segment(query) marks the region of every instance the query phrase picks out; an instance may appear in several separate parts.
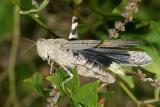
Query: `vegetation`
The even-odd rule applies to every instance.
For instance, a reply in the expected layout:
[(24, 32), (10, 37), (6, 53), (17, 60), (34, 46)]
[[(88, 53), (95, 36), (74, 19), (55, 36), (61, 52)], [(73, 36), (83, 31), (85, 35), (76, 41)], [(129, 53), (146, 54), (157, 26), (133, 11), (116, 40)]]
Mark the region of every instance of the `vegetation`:
[[(160, 107), (160, 95), (159, 91), (160, 83), (160, 66), (159, 68), (160, 60), (160, 36), (160, 1), (158, 0), (82, 0), (8, 0), (0, 0), (0, 95), (0, 105), (3, 107), (41, 107), (45, 106), (50, 107), (68, 107), (72, 106), (79, 107), (151, 107)], [(141, 67), (130, 67), (122, 66), (123, 72), (127, 72), (125, 76), (120, 75), (116, 75), (116, 82), (102, 89), (99, 89), (101, 82), (92, 78), (82, 77), (77, 74), (76, 68), (71, 70), (74, 75), (74, 78), (68, 82), (62, 87), (61, 83), (67, 76), (63, 69), (58, 66), (55, 69), (55, 73), (49, 76), (50, 66), (38, 56), (35, 47), (35, 41), (40, 38), (55, 38), (57, 37), (68, 38), (71, 26), (71, 22), (72, 16), (77, 16), (79, 19), (78, 34), (79, 32), (79, 39), (99, 39), (103, 40), (108, 39), (120, 39), (143, 40), (145, 44), (136, 47), (143, 49), (151, 56), (153, 61), (151, 64)]]

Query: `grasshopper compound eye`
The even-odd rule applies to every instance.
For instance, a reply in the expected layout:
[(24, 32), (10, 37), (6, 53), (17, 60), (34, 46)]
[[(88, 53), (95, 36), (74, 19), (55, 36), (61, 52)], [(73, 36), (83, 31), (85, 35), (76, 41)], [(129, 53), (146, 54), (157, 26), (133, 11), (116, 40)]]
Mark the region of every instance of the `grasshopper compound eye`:
[(47, 43), (46, 39), (44, 39), (40, 38), (39, 40), (38, 38), (37, 45), (37, 51), (39, 56), (44, 60), (48, 58), (47, 46), (46, 43)]

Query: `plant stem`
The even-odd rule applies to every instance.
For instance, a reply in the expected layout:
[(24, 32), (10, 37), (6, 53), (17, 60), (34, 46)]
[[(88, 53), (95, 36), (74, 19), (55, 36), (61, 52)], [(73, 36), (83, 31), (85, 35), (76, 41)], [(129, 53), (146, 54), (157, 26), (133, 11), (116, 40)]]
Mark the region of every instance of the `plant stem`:
[(124, 83), (120, 82), (119, 83), (120, 87), (124, 90), (133, 101), (135, 104), (136, 102), (137, 107), (141, 106), (140, 105), (140, 103), (137, 99), (130, 91), (125, 85)]
[(20, 9), (20, 6), (15, 4), (14, 7), (14, 19), (13, 28), (13, 32), (12, 43), (11, 50), (9, 58), (8, 74), (9, 78), (9, 82), (10, 96), (11, 103), (13, 104), (13, 107), (18, 107), (18, 105), (16, 91), (15, 75), (15, 71), (14, 70), (16, 57), (18, 44), (19, 43), (20, 29), (20, 17), (19, 13)]
[(160, 93), (160, 89), (158, 88), (159, 89), (155, 89), (155, 99), (158, 100), (159, 100)]
[(36, 14), (29, 14), (29, 16), (35, 20), (35, 21), (49, 32), (56, 38), (61, 38), (51, 30), (48, 26), (49, 25), (47, 25), (43, 22), (37, 17), (36, 18)]
[(141, 104), (149, 104), (154, 103), (160, 101), (156, 99), (151, 99), (149, 100), (141, 101)]

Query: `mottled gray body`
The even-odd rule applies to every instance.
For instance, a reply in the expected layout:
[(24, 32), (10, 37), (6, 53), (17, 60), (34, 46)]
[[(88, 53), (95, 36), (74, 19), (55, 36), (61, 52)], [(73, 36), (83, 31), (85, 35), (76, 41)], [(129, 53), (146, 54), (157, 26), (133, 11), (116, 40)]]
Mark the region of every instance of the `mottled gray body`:
[(109, 72), (106, 71), (106, 67), (110, 68), (110, 64), (114, 62), (126, 65), (127, 64), (137, 66), (146, 64), (150, 63), (151, 59), (146, 53), (140, 50), (131, 51), (127, 51), (125, 48), (119, 50), (114, 47), (129, 45), (136, 45), (140, 42), (130, 41), (125, 41), (117, 40), (119, 41), (113, 40), (109, 41), (91, 40), (82, 40), (70, 41), (63, 39), (39, 39), (37, 42), (37, 51), (39, 55), (43, 60), (47, 60), (50, 65), (52, 66), (54, 62), (58, 64), (64, 68), (70, 76), (72, 79), (72, 74), (70, 73), (68, 68), (72, 68), (76, 66), (77, 68), (78, 74), (89, 77), (92, 77), (97, 78), (104, 82), (109, 84), (114, 82), (115, 80), (114, 76)]
[[(82, 75), (83, 76), (92, 77), (97, 78), (106, 83), (113, 83), (115, 80), (115, 78), (109, 73), (105, 71), (105, 67), (99, 63), (95, 61), (91, 61), (80, 54), (76, 54), (76, 56), (73, 51), (74, 51), (73, 49), (69, 48), (67, 43), (68, 41), (64, 39), (39, 39), (37, 43), (37, 51), (39, 55), (40, 56), (41, 56), (43, 60), (48, 60), (49, 62), (49, 64), (56, 63), (63, 67), (72, 68), (76, 66), (77, 68), (78, 74)], [(66, 46), (68, 47), (65, 47)]]

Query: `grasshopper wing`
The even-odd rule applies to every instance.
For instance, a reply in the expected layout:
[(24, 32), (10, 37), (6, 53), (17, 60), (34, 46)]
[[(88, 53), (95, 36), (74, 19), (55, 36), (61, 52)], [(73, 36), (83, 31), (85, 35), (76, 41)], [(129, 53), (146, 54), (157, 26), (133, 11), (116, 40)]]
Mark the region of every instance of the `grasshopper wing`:
[(75, 40), (73, 41), (68, 41), (68, 42), (64, 44), (64, 47), (76, 50), (80, 50), (96, 47), (117, 47), (132, 46), (142, 44), (142, 41), (126, 40)]
[(141, 50), (134, 50), (130, 48), (122, 48), (111, 47), (107, 48), (92, 48), (81, 50), (77, 50), (77, 52), (81, 54), (87, 58), (90, 59), (94, 60), (104, 65), (104, 66), (108, 66), (114, 62), (118, 63), (119, 64), (134, 66), (138, 66), (148, 64), (150, 63), (152, 59), (151, 58), (147, 53)]

